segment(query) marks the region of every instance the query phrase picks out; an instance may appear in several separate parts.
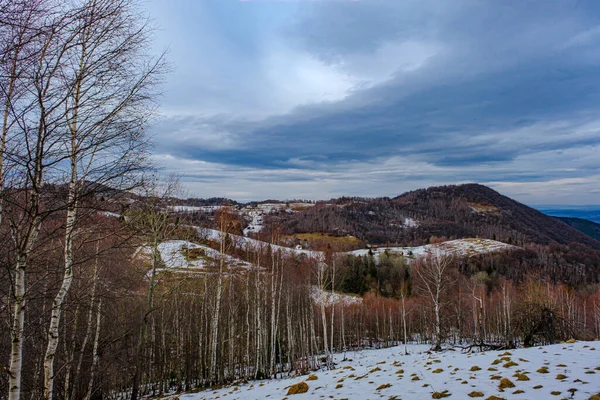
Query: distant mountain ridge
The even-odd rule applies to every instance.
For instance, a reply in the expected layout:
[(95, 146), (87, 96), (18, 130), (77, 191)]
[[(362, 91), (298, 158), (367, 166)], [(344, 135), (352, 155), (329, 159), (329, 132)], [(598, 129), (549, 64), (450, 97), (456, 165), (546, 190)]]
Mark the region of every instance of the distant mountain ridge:
[(581, 218), (565, 217), (554, 217), (563, 222), (593, 238), (600, 241), (600, 224), (586, 219)]
[(451, 238), (478, 237), (493, 239), (515, 244), (524, 243), (550, 244), (554, 242), (564, 244), (575, 242), (600, 250), (600, 242), (563, 222), (505, 196), (479, 183), (433, 187), (408, 192), (394, 198), (377, 198), (373, 199), (351, 198), (333, 199), (327, 202), (319, 202), (312, 208), (295, 213), (281, 213), (268, 219), (282, 226), (287, 234), (307, 232), (322, 232), (339, 235), (349, 234), (372, 243), (421, 243), (433, 236)]

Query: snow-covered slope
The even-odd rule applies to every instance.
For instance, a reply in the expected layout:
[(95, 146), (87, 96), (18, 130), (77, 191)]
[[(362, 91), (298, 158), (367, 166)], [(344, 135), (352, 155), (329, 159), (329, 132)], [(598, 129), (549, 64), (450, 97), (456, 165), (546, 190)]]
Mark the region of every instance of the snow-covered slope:
[[(376, 259), (383, 253), (403, 255), (409, 259), (414, 259), (428, 255), (438, 251), (444, 254), (450, 254), (460, 256), (468, 256), (499, 251), (508, 250), (516, 247), (511, 245), (496, 241), (487, 239), (467, 238), (448, 241), (442, 243), (413, 247), (379, 247), (371, 250)], [(370, 249), (359, 249), (348, 253), (358, 256), (368, 255)]]
[[(415, 259), (422, 256), (426, 256), (438, 250), (443, 253), (461, 256), (468, 256), (477, 254), (508, 250), (516, 247), (505, 243), (488, 239), (470, 238), (447, 241), (442, 243), (413, 247), (379, 247), (372, 250), (376, 258), (387, 251), (391, 254), (401, 254), (405, 256), (409, 259)], [(259, 240), (235, 235), (229, 235), (236, 245), (241, 247), (250, 246), (254, 249), (264, 248), (270, 244)], [(301, 249), (291, 248), (275, 245), (271, 245), (273, 251), (281, 251), (288, 254), (303, 254), (317, 258), (322, 258), (322, 252)], [(215, 241), (220, 241), (222, 236), (218, 230), (199, 227), (195, 227), (201, 237)], [(358, 256), (367, 255), (370, 249), (360, 249), (346, 253)]]
[(325, 291), (320, 288), (314, 285), (311, 289), (311, 296), (315, 304), (329, 306), (333, 304), (343, 304), (344, 306), (354, 304), (362, 304), (362, 297), (339, 293), (333, 292)]
[[(249, 268), (253, 266), (249, 263), (227, 255), (221, 255), (218, 251), (208, 247), (199, 245), (185, 240), (168, 240), (158, 245), (158, 249), (166, 270), (173, 270), (179, 272), (204, 272), (207, 267), (214, 266), (220, 257), (224, 257), (228, 269)], [(140, 249), (141, 254), (149, 255), (150, 250), (146, 247)]]
[[(230, 238), (236, 246), (243, 248), (247, 246), (254, 250), (263, 249), (270, 245), (273, 252), (281, 251), (282, 253), (291, 254), (304, 254), (308, 256), (320, 258), (323, 254), (320, 252), (301, 249), (289, 248), (284, 246), (272, 245), (266, 242), (242, 236), (234, 235), (229, 235)], [(220, 231), (212, 229), (200, 227), (194, 227), (198, 233), (200, 237), (206, 239), (218, 242), (220, 242), (222, 235)]]
[[(342, 361), (342, 355), (337, 355), (337, 369), (328, 371), (317, 371), (311, 379), (307, 376), (276, 380), (256, 381), (244, 384), (179, 396), (179, 400), (218, 399), (317, 399), (321, 398), (350, 399), (432, 399), (434, 393), (447, 393), (449, 399), (468, 399), (479, 391), (482, 399), (515, 399), (587, 399), (600, 391), (600, 342), (576, 342), (535, 348), (467, 354), (456, 351), (427, 354), (425, 346), (409, 346), (410, 355), (403, 355), (403, 347), (345, 353), (349, 361)], [(289, 386), (304, 381), (308, 386), (308, 391), (302, 394), (288, 395)], [(499, 385), (504, 377), (515, 386), (500, 389)], [(543, 366), (548, 370), (544, 374)]]

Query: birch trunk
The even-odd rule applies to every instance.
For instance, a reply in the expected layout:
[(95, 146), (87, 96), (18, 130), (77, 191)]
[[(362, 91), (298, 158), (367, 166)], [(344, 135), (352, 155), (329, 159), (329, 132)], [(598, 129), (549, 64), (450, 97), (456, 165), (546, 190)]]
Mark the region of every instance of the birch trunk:
[(11, 335), (11, 356), (9, 370), (9, 400), (20, 400), (20, 395), (21, 377), (23, 357), (23, 336), (25, 312), (24, 313), (25, 277), (26, 261), (23, 255), (19, 255), (17, 261), (15, 273), (15, 291), (14, 295), (15, 299), (13, 319)]
[(94, 341), (93, 352), (93, 356), (91, 369), (90, 378), (86, 395), (84, 400), (90, 400), (93, 393), (93, 385), (100, 357), (99, 348), (99, 341), (101, 329), (101, 318), (102, 302), (102, 298), (99, 299), (96, 317), (96, 328)]
[(72, 180), (69, 187), (69, 203), (73, 205), (67, 210), (64, 255), (64, 274), (61, 286), (53, 302), (51, 313), (50, 325), (48, 331), (48, 342), (44, 362), (44, 400), (52, 400), (53, 396), (54, 374), (54, 361), (59, 340), (59, 331), (61, 314), (65, 300), (71, 286), (73, 279), (73, 240), (76, 218), (75, 190), (76, 182)]

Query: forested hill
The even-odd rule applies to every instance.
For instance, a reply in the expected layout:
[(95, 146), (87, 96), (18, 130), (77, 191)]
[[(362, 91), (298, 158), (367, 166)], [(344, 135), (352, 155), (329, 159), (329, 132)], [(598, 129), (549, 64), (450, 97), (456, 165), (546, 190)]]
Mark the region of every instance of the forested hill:
[(360, 198), (341, 198), (318, 203), (313, 207), (297, 213), (281, 213), (270, 218), (270, 222), (276, 222), (289, 234), (308, 232), (322, 232), (340, 235), (352, 235), (371, 243), (391, 243), (420, 244), (434, 236), (450, 238), (473, 237), (477, 236), (512, 243), (567, 244), (575, 242), (600, 250), (600, 242), (562, 222), (505, 196), (488, 187), (477, 184), (458, 185), (434, 187), (412, 191), (393, 198), (364, 199)]
[(564, 217), (554, 217), (557, 219), (584, 233), (589, 236), (593, 237), (597, 240), (600, 240), (600, 224), (582, 218)]

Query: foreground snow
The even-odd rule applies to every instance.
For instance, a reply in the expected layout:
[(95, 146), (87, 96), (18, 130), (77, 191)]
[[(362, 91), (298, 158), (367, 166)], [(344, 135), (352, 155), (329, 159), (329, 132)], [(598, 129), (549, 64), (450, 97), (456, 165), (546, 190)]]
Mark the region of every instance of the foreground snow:
[[(353, 399), (431, 399), (434, 392), (448, 391), (449, 399), (469, 399), (469, 392), (483, 392), (482, 400), (492, 395), (506, 399), (549, 399), (553, 398), (586, 399), (600, 391), (600, 342), (577, 342), (572, 344), (562, 344), (535, 348), (511, 350), (509, 355), (503, 351), (495, 351), (473, 354), (466, 354), (456, 351), (428, 354), (425, 346), (409, 345), (409, 355), (403, 355), (403, 347), (345, 353), (349, 361), (342, 361), (342, 355), (337, 355), (337, 370), (314, 372), (315, 380), (311, 380), (306, 376), (276, 380), (255, 381), (246, 384), (178, 396), (180, 400), (193, 400), (222, 398), (231, 399), (281, 399), (285, 397), (292, 399), (344, 398)], [(289, 386), (304, 381), (308, 384), (308, 393), (287, 396)], [(502, 391), (498, 386), (501, 378), (507, 378), (516, 386)], [(527, 380), (518, 380), (516, 373), (523, 374)], [(506, 364), (508, 360), (501, 357), (509, 357), (516, 365)], [(537, 372), (540, 368), (546, 366), (548, 373)]]

